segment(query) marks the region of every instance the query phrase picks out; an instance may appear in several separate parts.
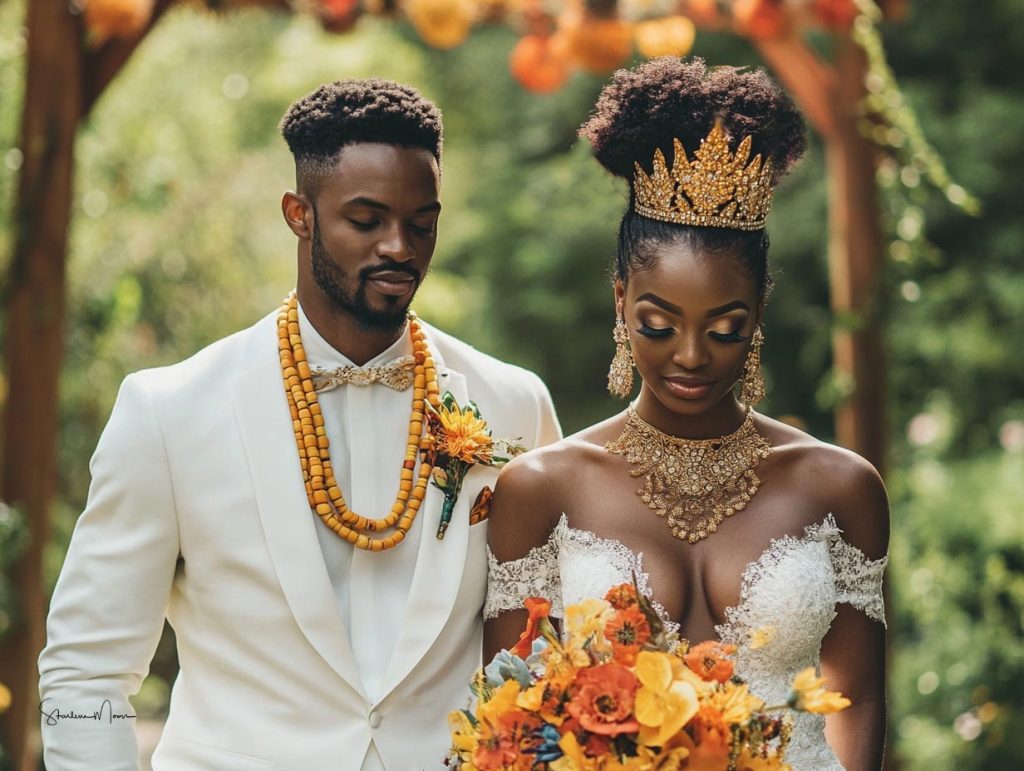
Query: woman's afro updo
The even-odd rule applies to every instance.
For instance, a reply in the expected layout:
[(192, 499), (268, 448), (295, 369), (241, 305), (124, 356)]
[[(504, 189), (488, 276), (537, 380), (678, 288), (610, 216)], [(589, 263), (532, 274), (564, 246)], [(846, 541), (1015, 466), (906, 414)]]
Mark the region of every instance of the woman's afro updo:
[(650, 172), (655, 149), (660, 148), (671, 165), (673, 140), (678, 137), (690, 158), (719, 117), (734, 150), (742, 138), (749, 135), (752, 140), (752, 153), (771, 159), (776, 183), (801, 156), (806, 146), (806, 134), (802, 117), (790, 99), (763, 70), (722, 66), (709, 69), (701, 58), (692, 58), (686, 61), (673, 57), (652, 59), (631, 70), (618, 70), (602, 91), (591, 117), (580, 129), (580, 135), (589, 140), (598, 161), (614, 175), (632, 180), (635, 161)]

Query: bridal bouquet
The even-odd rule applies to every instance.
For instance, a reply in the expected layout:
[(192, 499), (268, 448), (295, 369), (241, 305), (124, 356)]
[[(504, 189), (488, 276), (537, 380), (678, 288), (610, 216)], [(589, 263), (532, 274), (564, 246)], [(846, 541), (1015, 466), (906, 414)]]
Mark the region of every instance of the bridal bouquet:
[(477, 702), (475, 710), (453, 711), (449, 716), (452, 745), (447, 763), (464, 771), (487, 771), (491, 769), (570, 771), (764, 771), (790, 768), (782, 762), (791, 729), (789, 710), (825, 714), (843, 709), (851, 703), (837, 693), (827, 692), (811, 667), (795, 677), (788, 703), (769, 707), (748, 691), (748, 686), (733, 676), (733, 647), (712, 641), (691, 647), (667, 636), (656, 612), (632, 584), (611, 588), (604, 599), (591, 599), (566, 608), (561, 639), (548, 618), (550, 603), (533, 597), (524, 601), (529, 614), (526, 630), (512, 650), (499, 653), (490, 664), (478, 672), (470, 686)]

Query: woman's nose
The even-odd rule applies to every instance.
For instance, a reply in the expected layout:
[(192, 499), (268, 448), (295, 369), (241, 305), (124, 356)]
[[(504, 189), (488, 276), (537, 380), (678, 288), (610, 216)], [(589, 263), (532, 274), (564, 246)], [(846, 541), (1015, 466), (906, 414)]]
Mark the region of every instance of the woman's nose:
[(684, 332), (679, 337), (679, 343), (673, 355), (673, 362), (687, 371), (700, 369), (711, 360), (702, 334)]

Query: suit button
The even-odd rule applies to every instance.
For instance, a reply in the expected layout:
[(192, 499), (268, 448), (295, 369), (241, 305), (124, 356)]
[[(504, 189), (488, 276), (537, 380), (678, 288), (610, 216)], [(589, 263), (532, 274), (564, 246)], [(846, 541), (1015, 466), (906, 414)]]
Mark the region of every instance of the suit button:
[(377, 710), (372, 710), (369, 714), (368, 720), (371, 727), (375, 729), (379, 727), (382, 721), (382, 716)]

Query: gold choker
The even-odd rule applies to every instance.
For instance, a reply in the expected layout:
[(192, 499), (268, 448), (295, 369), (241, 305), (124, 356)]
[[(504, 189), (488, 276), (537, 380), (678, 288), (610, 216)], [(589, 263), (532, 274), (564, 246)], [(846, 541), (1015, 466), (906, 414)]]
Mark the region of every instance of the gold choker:
[(666, 518), (673, 536), (694, 543), (715, 532), (723, 519), (745, 508), (760, 487), (761, 482), (755, 472), (758, 463), (770, 454), (770, 445), (756, 429), (753, 412), (749, 411), (740, 427), (733, 433), (714, 439), (695, 440), (676, 437), (664, 433), (642, 419), (630, 405), (627, 411), (625, 426), (620, 437), (604, 445), (608, 451), (621, 456), (631, 465), (630, 476), (644, 477), (644, 487), (636, 491), (642, 501), (660, 517)]

